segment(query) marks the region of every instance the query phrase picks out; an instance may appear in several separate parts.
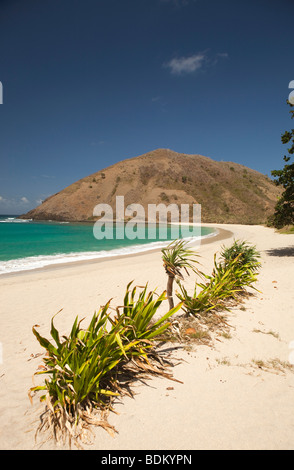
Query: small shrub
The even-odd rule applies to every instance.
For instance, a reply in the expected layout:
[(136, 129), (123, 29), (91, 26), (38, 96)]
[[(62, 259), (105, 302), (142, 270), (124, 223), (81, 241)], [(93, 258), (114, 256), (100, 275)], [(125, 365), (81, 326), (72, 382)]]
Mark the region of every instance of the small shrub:
[(185, 270), (186, 274), (189, 274), (188, 269), (192, 269), (194, 272), (198, 272), (194, 265), (198, 264), (197, 258), (197, 254), (192, 250), (187, 247), (188, 242), (184, 240), (175, 240), (166, 247), (161, 250), (162, 254), (162, 258), (165, 271), (168, 277), (167, 288), (167, 296), (169, 303), (169, 307), (173, 308), (174, 304), (173, 297), (173, 283), (175, 279), (183, 279), (183, 274), (182, 276), (181, 270)]
[[(106, 416), (111, 406), (112, 398), (123, 394), (123, 386), (119, 381), (120, 373), (128, 371), (128, 364), (137, 365), (137, 372), (166, 374), (162, 365), (156, 367), (152, 363), (156, 358), (154, 342), (170, 325), (169, 318), (181, 307), (180, 303), (155, 322), (153, 318), (166, 296), (165, 292), (157, 296), (155, 291), (147, 293), (147, 285), (136, 298), (136, 286), (131, 291), (129, 282), (126, 291), (123, 306), (116, 309), (116, 318), (110, 318), (110, 301), (93, 316), (87, 328), (83, 329), (80, 320), (76, 317), (69, 336), (60, 336), (52, 317), (50, 333), (53, 341), (48, 340), (40, 335), (33, 326), (33, 332), (41, 346), (48, 352), (44, 359), (44, 370), (36, 372), (36, 375), (45, 374), (49, 376), (43, 385), (32, 387), (29, 393), (31, 400), (33, 392), (45, 391), (40, 400), (47, 404), (38, 429), (50, 430), (56, 441), (74, 440), (75, 443), (89, 438), (90, 425), (99, 425), (112, 434), (116, 431), (107, 421)], [(96, 416), (97, 411), (101, 411), (99, 417)]]
[(255, 246), (251, 246), (244, 241), (240, 241), (236, 240), (230, 247), (222, 247), (221, 257), (224, 261), (225, 265), (229, 263), (232, 260), (238, 258), (237, 265), (240, 266), (246, 266), (247, 270), (251, 270), (252, 272), (256, 272), (261, 266), (259, 261), (260, 255)]
[(167, 194), (164, 192), (163, 191), (160, 195), (161, 200), (164, 201), (169, 202), (169, 198)]
[[(206, 282), (195, 282), (194, 292), (191, 296), (184, 287), (179, 282), (180, 291), (176, 295), (183, 303), (183, 308), (186, 312), (194, 315), (199, 314), (206, 314), (212, 310), (223, 309), (227, 309), (227, 304), (229, 299), (235, 299), (239, 294), (243, 293), (246, 287), (252, 287), (257, 279), (257, 272), (260, 266), (258, 259), (259, 254), (254, 247), (251, 247), (244, 242), (235, 242), (230, 248), (223, 248), (220, 261), (216, 261), (216, 254), (214, 257), (214, 267), (212, 275), (206, 275), (202, 273)], [(199, 288), (202, 289), (197, 293)]]

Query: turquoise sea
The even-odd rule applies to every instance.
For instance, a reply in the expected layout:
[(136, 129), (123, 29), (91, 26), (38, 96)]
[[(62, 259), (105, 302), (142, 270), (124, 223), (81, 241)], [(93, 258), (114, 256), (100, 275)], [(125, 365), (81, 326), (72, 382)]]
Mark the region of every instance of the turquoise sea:
[[(19, 219), (13, 215), (0, 215), (0, 275), (2, 274), (34, 269), (54, 264), (134, 253), (148, 250), (166, 245), (173, 239), (178, 238), (175, 234), (175, 227), (167, 226), (167, 233), (162, 233), (160, 226), (153, 227), (152, 238), (148, 238), (147, 225), (146, 225), (144, 238), (125, 239), (117, 239), (114, 226), (113, 231), (113, 239), (104, 238), (99, 240), (93, 235), (93, 224), (55, 222), (51, 221), (41, 222)], [(214, 235), (214, 229), (200, 226), (197, 232), (192, 234), (192, 238), (185, 233), (183, 238), (197, 239)], [(183, 235), (179, 229), (180, 238)]]

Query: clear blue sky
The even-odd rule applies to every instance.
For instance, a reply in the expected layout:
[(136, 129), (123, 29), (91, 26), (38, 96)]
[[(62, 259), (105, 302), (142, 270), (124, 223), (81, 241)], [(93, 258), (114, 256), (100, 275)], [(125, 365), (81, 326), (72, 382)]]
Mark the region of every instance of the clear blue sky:
[(0, 0), (0, 80), (3, 86), (3, 102), (0, 106), (0, 213), (23, 213), (36, 206), (39, 201), (57, 192), (75, 181), (121, 160), (139, 155), (157, 148), (169, 148), (178, 152), (204, 155), (214, 159), (240, 163), (266, 174), (283, 166), (283, 156), (286, 151), (280, 140), (281, 134), (293, 126), (286, 101), (290, 91), (289, 82), (294, 79), (294, 0), (31, 0)]

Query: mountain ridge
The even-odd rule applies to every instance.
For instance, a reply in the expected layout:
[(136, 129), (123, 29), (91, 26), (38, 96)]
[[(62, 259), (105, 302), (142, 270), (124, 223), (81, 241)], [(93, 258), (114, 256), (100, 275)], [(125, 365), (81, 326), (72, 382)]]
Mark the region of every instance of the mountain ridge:
[(281, 191), (270, 178), (241, 164), (230, 162), (219, 162), (203, 155), (179, 153), (169, 149), (157, 149), (141, 155), (122, 160), (98, 171), (73, 183), (57, 193), (47, 198), (39, 206), (20, 217), (25, 219), (66, 221), (73, 222), (94, 222), (93, 211), (94, 207), (100, 203), (110, 204), (115, 214), (116, 195), (124, 196), (125, 207), (133, 202), (143, 205), (146, 214), (148, 204), (201, 204), (202, 222), (222, 223), (259, 224), (265, 223), (269, 215), (274, 212), (274, 207)]

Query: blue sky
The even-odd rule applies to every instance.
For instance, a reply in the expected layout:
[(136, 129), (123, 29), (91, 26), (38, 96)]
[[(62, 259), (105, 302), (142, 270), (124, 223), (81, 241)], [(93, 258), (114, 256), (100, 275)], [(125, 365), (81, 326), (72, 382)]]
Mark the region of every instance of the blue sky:
[(43, 199), (57, 192), (75, 181), (121, 160), (139, 155), (157, 148), (167, 148), (184, 153), (205, 155), (216, 160), (233, 161), (270, 175), (271, 170), (281, 168), (286, 150), (280, 141), (281, 134), (293, 126), (286, 101), (290, 92), (289, 83), (294, 79), (293, 0), (2, 0), (0, 4), (0, 81), (3, 87), (3, 102), (0, 106), (0, 213), (21, 214), (36, 206)]

